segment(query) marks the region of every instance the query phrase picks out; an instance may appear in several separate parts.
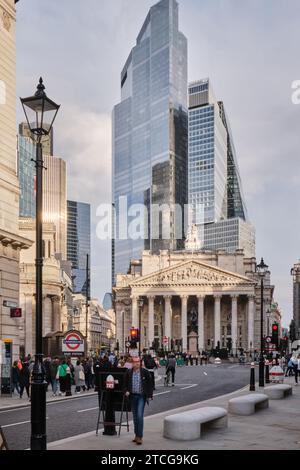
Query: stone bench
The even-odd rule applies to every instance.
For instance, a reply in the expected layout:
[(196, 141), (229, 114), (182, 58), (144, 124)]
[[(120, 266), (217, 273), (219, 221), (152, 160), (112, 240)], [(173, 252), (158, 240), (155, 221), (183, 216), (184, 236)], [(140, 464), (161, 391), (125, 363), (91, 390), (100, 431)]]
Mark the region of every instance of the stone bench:
[(269, 406), (268, 400), (269, 400), (268, 396), (264, 394), (256, 393), (258, 394), (249, 394), (245, 395), (235, 398), (229, 400), (228, 405), (228, 411), (233, 414), (242, 415), (249, 415), (253, 414), (258, 410), (266, 408)]
[(292, 386), (287, 384), (278, 384), (280, 385), (275, 385), (267, 387), (264, 389), (264, 393), (270, 398), (268, 399), (280, 399), (285, 398), (288, 396), (292, 395)]
[(163, 433), (164, 437), (175, 440), (186, 441), (199, 439), (201, 436), (201, 431), (209, 429), (217, 429), (227, 427), (227, 410), (219, 407), (205, 407), (168, 416), (164, 420), (164, 426)]

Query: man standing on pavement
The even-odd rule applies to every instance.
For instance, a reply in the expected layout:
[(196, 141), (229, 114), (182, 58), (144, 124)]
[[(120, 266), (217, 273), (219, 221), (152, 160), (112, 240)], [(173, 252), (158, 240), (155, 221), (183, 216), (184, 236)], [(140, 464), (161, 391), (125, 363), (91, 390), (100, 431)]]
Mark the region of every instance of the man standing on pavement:
[(170, 355), (168, 358), (166, 365), (166, 375), (167, 375), (169, 371), (172, 375), (172, 386), (174, 386), (175, 376), (176, 360), (174, 354), (170, 354)]
[(153, 383), (149, 371), (141, 367), (141, 361), (140, 357), (133, 357), (132, 363), (133, 365), (132, 369), (127, 371), (125, 377), (125, 395), (130, 398), (134, 424), (135, 437), (132, 441), (141, 446), (143, 437), (144, 417), (144, 410), (146, 402), (149, 404), (149, 399), (153, 399)]

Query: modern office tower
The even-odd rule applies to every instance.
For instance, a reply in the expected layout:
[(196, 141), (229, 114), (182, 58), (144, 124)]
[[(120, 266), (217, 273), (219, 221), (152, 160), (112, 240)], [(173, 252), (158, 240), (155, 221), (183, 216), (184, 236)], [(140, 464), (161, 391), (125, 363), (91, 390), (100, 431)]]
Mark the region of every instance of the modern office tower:
[[(52, 128), (49, 135), (45, 136), (42, 137), (42, 141), (43, 153), (46, 155), (52, 155), (54, 154), (53, 143), (53, 135), (54, 131), (52, 126)], [(31, 133), (27, 123), (23, 122), (19, 124), (19, 134), (24, 137), (31, 137)], [(46, 129), (49, 129), (50, 125), (45, 123), (46, 124), (43, 124)]]
[(60, 158), (52, 156), (44, 155), (44, 164), (47, 170), (43, 172), (43, 222), (53, 222), (56, 228), (56, 246), (54, 251), (61, 254), (63, 260), (67, 260), (67, 193), (66, 170), (66, 162)]
[(19, 213), (20, 217), (26, 217), (35, 218), (36, 210), (35, 185), (36, 172), (35, 163), (31, 160), (36, 158), (36, 147), (31, 138), (19, 135), (18, 140), (18, 173), (20, 188), (20, 198)]
[(197, 249), (224, 250), (232, 252), (238, 249), (243, 249), (246, 256), (251, 257), (255, 256), (255, 230), (248, 220), (246, 206), (244, 200), (234, 144), (230, 127), (223, 103), (216, 100), (209, 78), (189, 84), (189, 144), (188, 171), (189, 179), (188, 192), (190, 208), (189, 216), (189, 224), (197, 226), (199, 244)]
[(19, 184), (16, 171), (16, 134), (15, 130), (16, 124), (16, 43), (15, 39), (16, 23), (16, 14), (14, 0), (0, 0), (0, 166), (1, 170), (0, 187), (0, 263), (1, 285), (0, 320), (0, 340), (12, 341), (13, 360), (17, 359), (21, 353), (20, 346), (20, 318), (14, 318), (11, 308), (19, 306), (19, 293), (20, 277), (19, 273), (20, 259), (20, 250), (29, 248), (33, 242), (20, 235), (18, 226), (19, 212)]
[(67, 200), (67, 259), (72, 262), (73, 287), (74, 293), (81, 293), (86, 296), (86, 277), (87, 255), (89, 255), (89, 264), (90, 266), (91, 244), (91, 211), (90, 204), (83, 203)]
[[(131, 259), (140, 258), (144, 248), (156, 252), (161, 249), (183, 249), (182, 218), (171, 212), (169, 223), (162, 215), (158, 218), (156, 210), (163, 204), (170, 206), (177, 204), (182, 208), (187, 202), (187, 40), (178, 28), (178, 3), (174, 0), (162, 0), (151, 8), (137, 38), (136, 46), (132, 49), (121, 73), (121, 102), (115, 106), (113, 113), (113, 200), (116, 216), (113, 267), (113, 279), (117, 273), (127, 273)], [(132, 232), (140, 211), (140, 236), (137, 240)], [(148, 211), (143, 211), (142, 207), (146, 207)], [(141, 205), (133, 207), (133, 203)]]

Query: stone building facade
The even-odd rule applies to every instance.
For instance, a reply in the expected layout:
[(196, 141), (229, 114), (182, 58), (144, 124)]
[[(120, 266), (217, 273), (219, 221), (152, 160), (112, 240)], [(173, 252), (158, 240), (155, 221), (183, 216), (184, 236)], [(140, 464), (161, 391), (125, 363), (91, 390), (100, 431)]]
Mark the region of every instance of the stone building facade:
[[(69, 293), (72, 288), (72, 279), (63, 268), (62, 261), (55, 256), (55, 243), (56, 229), (53, 223), (43, 223), (43, 244), (44, 248), (43, 277), (43, 337), (50, 337), (59, 332), (67, 331), (67, 325), (68, 311), (73, 308), (69, 303)], [(22, 252), (20, 262), (20, 305), (22, 308), (23, 316), (20, 325), (20, 342), (25, 355), (35, 353), (35, 336), (36, 314), (35, 294), (36, 290), (35, 263), (35, 241), (31, 248), (25, 252)], [(35, 219), (20, 219), (20, 232), (34, 240), (35, 240)]]
[[(131, 326), (140, 327), (141, 335), (141, 346), (148, 348), (156, 344), (162, 344), (164, 337), (166, 349), (185, 351), (209, 350), (218, 346), (226, 348), (230, 340), (232, 353), (241, 348), (252, 353), (260, 348), (260, 281), (255, 271), (256, 265), (256, 258), (246, 258), (242, 250), (237, 250), (233, 255), (224, 251), (178, 252), (161, 251), (157, 255), (145, 250), (141, 261), (133, 261), (128, 275), (119, 274), (114, 290), (116, 314), (116, 338), (120, 345), (120, 350), (125, 351), (125, 345)], [(266, 311), (272, 300), (274, 288), (270, 282), (270, 272), (264, 278), (263, 334), (266, 335)], [(140, 313), (138, 299), (143, 299), (143, 306)]]
[(0, 181), (0, 339), (13, 341), (13, 360), (20, 355), (20, 346), (19, 335), (21, 318), (10, 318), (10, 308), (4, 305), (8, 302), (19, 307), (19, 266), (21, 250), (29, 248), (33, 242), (20, 235), (18, 227), (19, 207), (19, 184), (16, 169), (16, 150), (17, 146), (16, 131), (16, 42), (15, 38), (16, 26), (15, 0), (0, 0), (0, 172), (1, 176)]

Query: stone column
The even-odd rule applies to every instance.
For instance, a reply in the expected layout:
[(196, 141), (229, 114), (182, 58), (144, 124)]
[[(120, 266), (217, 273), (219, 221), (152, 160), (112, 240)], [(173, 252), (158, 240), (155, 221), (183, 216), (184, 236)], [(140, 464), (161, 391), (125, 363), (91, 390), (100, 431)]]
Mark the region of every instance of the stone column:
[(181, 296), (181, 325), (182, 345), (182, 352), (186, 352), (187, 350), (187, 306), (188, 296)]
[(216, 348), (219, 340), (221, 347), (221, 295), (215, 295), (214, 298), (215, 303), (214, 304), (214, 348)]
[(169, 296), (164, 296), (165, 304), (164, 320), (165, 326), (165, 330), (164, 334), (167, 338), (168, 337), (168, 349), (170, 348), (171, 334), (171, 299), (172, 297), (168, 295)]
[(61, 319), (61, 314), (60, 297), (58, 296), (54, 296), (51, 298), (52, 302), (53, 322), (53, 331), (55, 332), (60, 331), (62, 330)]
[(33, 295), (26, 295), (25, 293), (25, 313), (24, 311), (25, 317), (25, 355), (32, 354), (33, 350), (33, 303), (34, 299)]
[(131, 312), (132, 316), (132, 326), (136, 328), (138, 328), (138, 304), (137, 306), (138, 297), (136, 296), (131, 296), (132, 304)]
[(255, 304), (255, 297), (254, 295), (252, 296), (248, 296), (248, 347), (249, 351), (253, 352), (254, 348), (254, 324)]
[(198, 349), (201, 353), (202, 350), (204, 350), (204, 297), (202, 296), (198, 296)]
[(152, 347), (152, 344), (154, 340), (154, 301), (155, 297), (153, 296), (149, 296), (148, 299), (148, 341), (149, 347)]
[(238, 316), (237, 307), (237, 298), (239, 298), (235, 295), (231, 295), (232, 309), (231, 328), (232, 348), (235, 355), (237, 353), (237, 349), (238, 329), (238, 319), (237, 314)]

